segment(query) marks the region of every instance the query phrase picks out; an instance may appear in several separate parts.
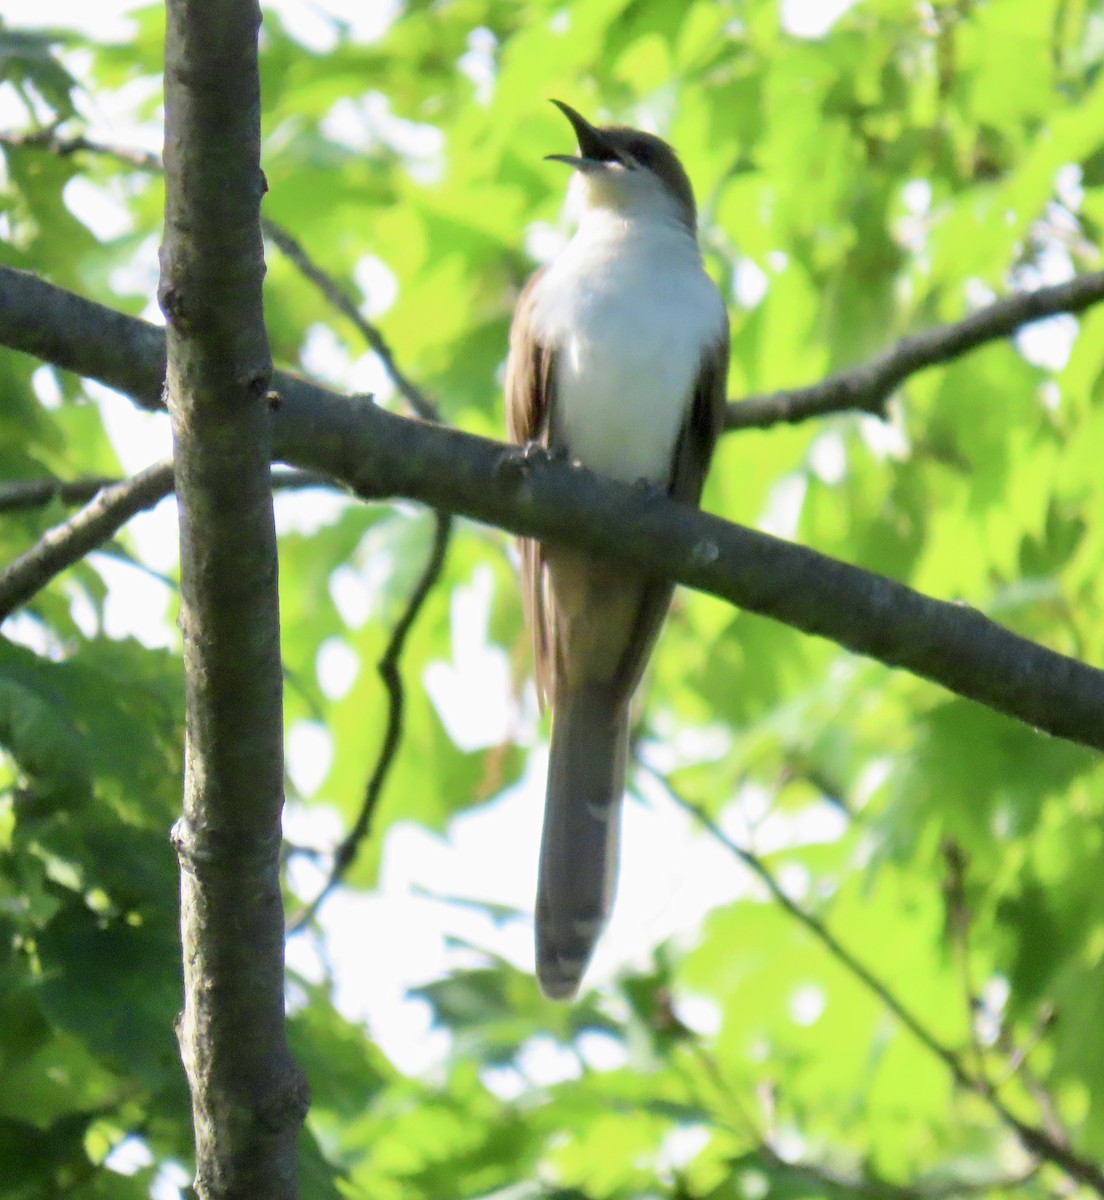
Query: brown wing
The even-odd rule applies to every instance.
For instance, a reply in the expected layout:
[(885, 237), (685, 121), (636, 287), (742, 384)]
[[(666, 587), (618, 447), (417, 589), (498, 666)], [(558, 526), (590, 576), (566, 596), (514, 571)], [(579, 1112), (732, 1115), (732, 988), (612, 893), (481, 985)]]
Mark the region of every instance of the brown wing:
[[(505, 387), (507, 430), (510, 440), (520, 445), (532, 443), (548, 444), (549, 422), (554, 386), (554, 354), (550, 348), (537, 343), (530, 331), (534, 289), (543, 272), (542, 267), (530, 277), (519, 297), (510, 331)], [(519, 539), (522, 596), (525, 615), (533, 636), (536, 683), (541, 706), (552, 691), (552, 635), (543, 593), (543, 554), (539, 543), (531, 539)]]
[(669, 491), (672, 497), (698, 505), (706, 476), (716, 442), (723, 428), (726, 405), (729, 350), (727, 319), (723, 333), (704, 353), (693, 399), (676, 448)]

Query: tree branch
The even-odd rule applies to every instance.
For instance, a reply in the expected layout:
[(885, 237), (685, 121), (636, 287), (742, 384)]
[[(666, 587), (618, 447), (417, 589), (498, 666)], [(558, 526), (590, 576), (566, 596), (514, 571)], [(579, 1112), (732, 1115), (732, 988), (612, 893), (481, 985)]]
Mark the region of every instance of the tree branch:
[(1021, 1187), (1035, 1178), (1039, 1172), (1039, 1163), (1033, 1163), (1019, 1173), (994, 1178), (974, 1180), (958, 1179), (928, 1184), (898, 1184), (841, 1174), (827, 1167), (805, 1161), (795, 1161), (784, 1158), (768, 1143), (764, 1142), (757, 1147), (755, 1152), (770, 1169), (810, 1181), (820, 1187), (841, 1193), (846, 1197), (862, 1197), (866, 1200), (950, 1200)]
[(257, 40), (261, 16), (257, 0), (168, 0), (165, 51), (165, 227), (158, 298), (167, 320), (167, 401), (172, 420), (181, 548), (181, 628), (183, 637), (187, 731), (183, 813), (172, 833), (181, 867), (181, 916), (185, 993), (177, 1034), (191, 1092), (196, 1144), (196, 1192), (202, 1200), (293, 1200), (297, 1195), (297, 1138), (309, 1103), (306, 1083), (288, 1049), (284, 1008), (284, 929), (280, 875), (281, 814), (283, 805), (282, 686), (275, 530), (270, 485), (269, 350), (260, 291), (265, 268), (258, 207), (266, 185), (260, 169), (260, 105)]
[[(904, 668), (1039, 729), (1097, 749), (1104, 749), (1104, 672), (1023, 639), (965, 605), (931, 599), (895, 581), (655, 495), (609, 481), (580, 468), (542, 459), (458, 430), (405, 418), (354, 398), (343, 397), (291, 375), (277, 373), (274, 383), (280, 399), (272, 421), (273, 457), (303, 469), (323, 471), (367, 498), (402, 496), (523, 535), (572, 546), (596, 556), (644, 568), (896, 667)], [(66, 292), (22, 272), (0, 266), (0, 341), (132, 394), (150, 408), (156, 405), (164, 366), (162, 331)]]
[[(0, 486), (0, 512), (40, 507), (57, 499), (74, 504), (90, 496), (92, 501), (77, 513), (46, 532), (37, 542), (0, 572), (0, 623), (48, 585), (57, 575), (111, 539), (125, 523), (142, 510), (149, 509), (174, 491), (173, 464), (169, 459), (122, 480), (88, 478), (67, 483), (53, 478), (10, 482)], [(273, 471), (270, 484), (274, 490), (294, 490), (335, 486), (334, 481), (319, 472)]]
[[(46, 507), (56, 501), (68, 505), (87, 503), (107, 488), (130, 483), (137, 477), (85, 477), (69, 480), (49, 476), (40, 478), (0, 481), (0, 514), (32, 510)], [(285, 471), (275, 470), (271, 477), (272, 490), (291, 491), (339, 487), (331, 478), (317, 472)], [(129, 516), (118, 522), (120, 527)]]
[(781, 422), (798, 423), (812, 417), (853, 410), (885, 417), (888, 398), (906, 378), (929, 367), (950, 361), (992, 341), (1005, 339), (1030, 323), (1060, 314), (1080, 312), (1104, 300), (1104, 271), (1079, 275), (1066, 282), (1002, 298), (959, 321), (903, 338), (887, 351), (864, 365), (832, 374), (815, 385), (742, 399), (727, 406), (726, 429), (766, 428)]
[(289, 924), (289, 932), (297, 931), (310, 921), (350, 868), (362, 844), (369, 834), (376, 809), (402, 737), (405, 696), (399, 665), (407, 637), (443, 568), (452, 530), (452, 519), (447, 513), (437, 512), (435, 533), (432, 549), (403, 613), (393, 630), (377, 670), (388, 692), (389, 703), (388, 718), (382, 746), (373, 771), (368, 781), (362, 805), (354, 824), (336, 849), (328, 878), (317, 895)]
[(762, 859), (727, 836), (717, 823), (702, 810), (679, 794), (668, 781), (649, 768), (645, 768), (664, 788), (675, 803), (695, 819), (716, 841), (737, 858), (765, 885), (774, 900), (812, 935), (838, 963), (884, 1004), (921, 1044), (943, 1063), (959, 1086), (980, 1097), (1003, 1123), (1014, 1132), (1027, 1152), (1060, 1167), (1072, 1178), (1104, 1197), (1104, 1171), (1099, 1164), (1078, 1154), (1043, 1128), (1022, 1121), (1007, 1106), (988, 1081), (971, 1073), (960, 1057), (936, 1037), (879, 978), (842, 944), (821, 920), (788, 897)]
[(82, 509), (44, 534), (32, 547), (0, 571), (0, 623), (60, 573), (111, 538), (125, 522), (142, 510), (151, 508), (173, 490), (173, 465), (167, 460), (156, 464), (128, 479), (96, 488), (93, 499)]

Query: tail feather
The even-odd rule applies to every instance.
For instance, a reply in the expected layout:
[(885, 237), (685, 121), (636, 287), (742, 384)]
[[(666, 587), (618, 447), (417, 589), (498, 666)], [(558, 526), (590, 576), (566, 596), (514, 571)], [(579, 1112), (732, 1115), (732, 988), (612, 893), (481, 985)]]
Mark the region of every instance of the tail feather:
[(574, 996), (612, 907), (618, 865), (620, 817), (626, 770), (628, 712), (624, 699), (607, 686), (587, 684), (556, 698), (550, 753), (537, 902), (537, 974), (542, 991), (551, 998), (566, 999)]

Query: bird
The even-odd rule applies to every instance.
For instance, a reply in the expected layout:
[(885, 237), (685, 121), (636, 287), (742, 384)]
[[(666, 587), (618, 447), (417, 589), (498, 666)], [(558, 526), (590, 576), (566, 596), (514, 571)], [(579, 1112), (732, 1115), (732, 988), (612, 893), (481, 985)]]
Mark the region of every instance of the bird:
[[(704, 269), (697, 240), (695, 199), (688, 176), (673, 148), (655, 134), (624, 126), (594, 126), (565, 102), (552, 100), (574, 128), (579, 153), (545, 156), (573, 169), (567, 197), (577, 216), (577, 229), (561, 251), (533, 274), (519, 294), (510, 332), (505, 383), (508, 438), (528, 450), (540, 448), (622, 483), (646, 485), (697, 507), (723, 418), (729, 353), (728, 315), (721, 294)], [(567, 547), (520, 540), (522, 600), (533, 641), (538, 697), (551, 711), (551, 734), (535, 915), (537, 981), (545, 996), (563, 1001), (574, 997), (611, 911), (616, 882), (632, 700), (668, 610), (673, 584), (636, 568), (583, 555)]]

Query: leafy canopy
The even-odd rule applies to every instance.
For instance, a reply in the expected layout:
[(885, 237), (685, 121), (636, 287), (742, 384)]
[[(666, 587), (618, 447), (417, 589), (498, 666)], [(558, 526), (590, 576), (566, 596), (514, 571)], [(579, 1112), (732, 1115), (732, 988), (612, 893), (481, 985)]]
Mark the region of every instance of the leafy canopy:
[[(699, 195), (706, 262), (732, 304), (734, 398), (810, 382), (1001, 294), (1094, 266), (1104, 205), (1104, 7), (1092, 0), (856, 3), (819, 37), (793, 31), (791, 6), (767, 1), (410, 2), (376, 41), (327, 16), (301, 26), (267, 10), (261, 36), (266, 217), (285, 227), (382, 327), (398, 361), (456, 425), (498, 437), (505, 338), (516, 290), (561, 229), (562, 174), (540, 160), (569, 137), (546, 97), (659, 130), (678, 147)], [(736, 900), (569, 1010), (541, 1002), (527, 972), (489, 954), (418, 989), (452, 1047), (439, 1071), (409, 1078), (336, 1008), (330, 980), (292, 976), (290, 1035), (315, 1097), (303, 1143), (303, 1196), (811, 1197), (1024, 1176), (1023, 1195), (1054, 1195), (1057, 1166), (1030, 1176), (1031, 1159), (983, 1097), (963, 1086), (874, 989), (726, 855)], [(1099, 884), (1104, 779), (1093, 757), (908, 677), (698, 595), (679, 596), (647, 686), (641, 743), (681, 799), (735, 829), (803, 908), (833, 932), (975, 1080), (989, 1080), (1020, 1119), (1066, 1130), (1082, 1156), (1104, 1161), (1104, 891)], [(144, 1197), (164, 1163), (190, 1161), (190, 1115), (171, 1024), (180, 1002), (175, 870), (166, 834), (178, 808), (182, 738), (178, 656), (106, 632), (109, 562), (142, 562), (142, 543), (126, 535), (39, 594), (0, 644), (0, 1197)], [(1103, 312), (1089, 310), (910, 378), (885, 423), (849, 415), (727, 436), (716, 460), (705, 505), (735, 521), (765, 526), (942, 598), (965, 600), (1030, 638), (1095, 663), (1104, 658)], [(533, 734), (526, 647), (506, 538), (462, 525), (404, 649), (405, 715), (401, 747), (346, 888), (372, 888), (389, 831), (404, 821), (437, 832), (519, 780)], [(355, 820), (389, 712), (375, 669), (430, 550), (432, 520), (403, 506), (342, 502), (282, 533), (281, 582), (288, 727), (326, 729), (333, 755), (322, 780), (289, 791), (297, 805)], [(60, 153), (7, 138), (0, 196), (0, 260), (132, 313), (150, 310), (163, 197), (158, 175), (108, 153)], [(105, 112), (156, 125), (163, 15), (158, 5), (133, 12), (134, 35), (114, 44), (60, 32), (0, 27), (7, 135), (110, 138)], [(6, 350), (0, 354), (0, 474), (6, 481), (119, 473), (104, 421), (125, 402)], [(400, 403), (359, 333), (270, 245), (266, 316), (276, 362)], [(458, 736), (447, 704), (424, 685), (442, 663), (465, 669), (453, 616), (472, 586), (489, 596), (485, 638), (515, 718), (486, 743)], [(12, 560), (65, 514), (61, 502), (0, 516), (0, 560)], [(148, 1150), (130, 1176), (110, 1150), (129, 1134)], [(530, 1068), (563, 1047), (572, 1054), (557, 1083)], [(335, 655), (354, 665), (344, 691), (320, 667)], [(642, 779), (657, 807), (673, 799)]]

